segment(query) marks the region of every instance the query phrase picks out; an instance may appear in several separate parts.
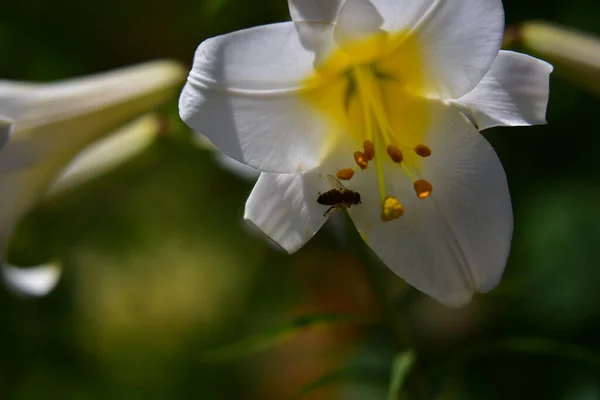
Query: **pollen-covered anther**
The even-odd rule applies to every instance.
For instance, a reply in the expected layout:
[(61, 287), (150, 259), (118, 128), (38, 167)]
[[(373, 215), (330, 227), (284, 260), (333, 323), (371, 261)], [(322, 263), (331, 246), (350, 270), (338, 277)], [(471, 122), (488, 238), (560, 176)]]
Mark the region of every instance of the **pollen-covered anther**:
[(384, 199), (382, 206), (381, 215), (381, 220), (384, 222), (388, 222), (400, 218), (404, 212), (404, 208), (397, 198), (389, 196)]
[(373, 142), (369, 140), (365, 140), (363, 143), (363, 146), (364, 154), (368, 162), (374, 159), (375, 155), (375, 148)]
[(425, 158), (431, 156), (432, 152), (430, 148), (427, 146), (422, 144), (418, 144), (414, 149), (414, 152), (421, 157)]
[(341, 180), (349, 180), (353, 177), (355, 172), (354, 171), (352, 168), (343, 168), (345, 169), (341, 169), (336, 173), (336, 177)]
[(368, 165), (368, 161), (367, 158), (364, 153), (358, 151), (354, 153), (354, 158), (356, 163), (362, 170), (366, 169)]
[(429, 182), (425, 180), (418, 180), (414, 182), (414, 188), (417, 195), (420, 199), (424, 199), (430, 196), (433, 189), (432, 184)]
[(398, 163), (399, 164), (404, 160), (404, 156), (402, 152), (397, 146), (393, 145), (388, 145), (387, 148), (387, 153), (394, 163)]

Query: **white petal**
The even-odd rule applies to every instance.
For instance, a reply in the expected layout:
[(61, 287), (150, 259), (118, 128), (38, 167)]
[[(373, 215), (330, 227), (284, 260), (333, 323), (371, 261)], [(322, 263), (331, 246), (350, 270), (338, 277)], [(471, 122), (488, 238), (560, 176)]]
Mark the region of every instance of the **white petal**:
[(423, 54), (426, 70), (426, 78), (434, 86), (430, 87), (445, 98), (458, 98), (471, 91), (489, 70), (499, 51), (503, 37), (504, 21), (504, 14), (501, 0), (369, 0), (377, 8), (385, 20), (382, 28), (391, 33), (410, 30), (417, 35)]
[(295, 22), (296, 29), (303, 47), (314, 53), (315, 56), (313, 64), (319, 64), (335, 46), (333, 38), (334, 25), (340, 8), (345, 0), (288, 0), (289, 11), (293, 21)]
[(41, 297), (46, 295), (55, 288), (60, 278), (62, 270), (58, 264), (49, 264), (32, 267), (20, 268), (5, 264), (1, 266), (3, 280), (6, 286), (15, 293), (27, 297)]
[(454, 102), (474, 123), (481, 130), (497, 126), (525, 126), (547, 123), (545, 119), (549, 93), (549, 76), (553, 69), (551, 65), (541, 60), (523, 54), (507, 51), (501, 51), (490, 71), (473, 91)]
[(340, 10), (338, 16), (336, 23), (335, 35), (336, 43), (341, 44), (347, 40), (356, 40), (381, 31), (381, 27), (384, 22), (383, 18), (378, 11), (370, 2), (362, 0), (346, 0)]
[(103, 175), (136, 156), (149, 147), (154, 141), (161, 128), (161, 123), (155, 114), (151, 114), (139, 118), (129, 123), (108, 136), (91, 144), (83, 149), (68, 165), (53, 182), (47, 193), (48, 196), (53, 196)]
[(48, 84), (35, 84), (22, 82), (0, 81), (0, 113), (16, 121), (16, 130), (22, 131), (83, 115), (103, 111), (102, 117), (96, 123), (112, 123), (111, 113), (107, 110), (116, 108), (122, 113), (133, 114), (133, 107), (144, 111), (161, 103), (175, 92), (175, 87), (186, 77), (182, 66), (172, 61), (159, 60), (118, 69), (85, 77), (66, 80)]
[[(321, 227), (326, 220), (324, 207), (316, 202), (319, 189), (316, 183), (318, 179), (314, 171), (303, 174), (282, 174), (262, 173), (247, 201), (244, 218), (250, 221), (271, 239), (291, 254), (303, 246)], [(322, 186), (322, 190), (327, 190), (327, 186)]]
[(422, 163), (422, 177), (433, 184), (432, 196), (423, 200), (418, 199), (413, 189), (412, 182), (400, 168), (390, 163), (386, 171), (387, 194), (395, 196), (404, 204), (405, 212), (400, 219), (385, 223), (380, 220), (380, 205), (374, 173), (369, 167), (366, 171), (370, 178), (363, 178), (363, 183), (356, 182), (364, 203), (349, 210), (352, 218), (368, 244), (389, 268), (417, 289), (448, 305), (457, 306), (467, 303), (474, 292), (486, 292), (496, 286), (502, 275), (509, 252), (513, 226), (511, 203), (504, 171), (492, 147), (462, 115), (448, 106), (438, 105), (436, 122), (426, 142), (434, 153)]
[(210, 39), (201, 44), (196, 53), (194, 65), (180, 99), (179, 108), (182, 119), (194, 130), (208, 137), (219, 149), (232, 158), (263, 171), (272, 172), (292, 173), (308, 170), (319, 164), (326, 141), (324, 121), (297, 95), (298, 85), (312, 70), (315, 53), (304, 48), (294, 23), (281, 23), (254, 28)]
[[(4, 172), (0, 169), (0, 209), (0, 264), (4, 262), (4, 257), (9, 241), (13, 229), (19, 220), (29, 209), (33, 207), (39, 198), (43, 195), (53, 178), (57, 173), (62, 165), (54, 160), (50, 159), (45, 163), (41, 163), (35, 168), (28, 168), (16, 169), (9, 172)], [(12, 149), (12, 141), (10, 141), (0, 153), (0, 160), (4, 154), (10, 154)], [(63, 165), (69, 161), (67, 159)]]
[[(339, 151), (331, 153), (318, 168), (301, 174), (282, 174), (262, 173), (257, 182), (246, 204), (245, 219), (251, 222), (270, 238), (290, 254), (296, 251), (306, 243), (321, 227), (328, 217), (335, 214), (336, 210), (330, 210), (329, 214), (323, 215), (329, 210), (329, 206), (316, 203), (320, 193), (333, 189), (327, 175), (335, 175), (338, 170), (353, 165), (353, 142), (336, 142), (334, 147)], [(352, 190), (353, 182), (346, 181), (344, 185)]]
[(518, 31), (518, 39), (520, 44), (535, 54), (555, 62), (567, 71), (597, 78), (600, 67), (600, 42), (596, 35), (575, 30), (569, 27), (564, 27), (546, 22), (528, 21), (520, 24)]
[(323, 62), (331, 52), (337, 48), (337, 45), (334, 38), (335, 25), (325, 23), (313, 22), (296, 22), (295, 27), (301, 43), (304, 48), (314, 54), (313, 66), (316, 66)]
[(1, 151), (4, 145), (5, 145), (9, 138), (11, 134), (14, 122), (10, 119), (7, 118), (0, 115), (0, 151)]
[(288, 0), (288, 5), (291, 16), (294, 21), (307, 21), (333, 23), (335, 22), (340, 8), (345, 0)]

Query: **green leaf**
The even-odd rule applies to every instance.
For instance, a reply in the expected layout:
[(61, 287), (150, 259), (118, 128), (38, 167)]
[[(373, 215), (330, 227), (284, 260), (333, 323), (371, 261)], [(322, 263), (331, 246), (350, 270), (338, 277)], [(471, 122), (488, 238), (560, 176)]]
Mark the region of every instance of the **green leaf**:
[(303, 316), (295, 319), (286, 325), (269, 330), (266, 332), (205, 352), (200, 356), (200, 360), (209, 362), (224, 361), (246, 356), (265, 350), (286, 340), (303, 330), (344, 322), (350, 322), (354, 320), (352, 316), (340, 314), (324, 314), (326, 315)]
[(300, 394), (302, 396), (312, 391), (322, 387), (326, 386), (331, 383), (343, 380), (353, 379), (355, 375), (352, 369), (339, 369), (326, 374), (314, 381), (308, 384), (301, 389)]
[(414, 364), (416, 356), (413, 350), (408, 350), (398, 354), (395, 359), (393, 365), (390, 385), (388, 397), (388, 400), (396, 400), (400, 399), (402, 388), (406, 378), (411, 369)]
[(355, 353), (347, 360), (345, 364), (334, 370), (309, 383), (298, 392), (300, 396), (334, 383), (343, 383), (344, 389), (344, 400), (371, 398), (379, 399), (385, 398), (388, 390), (390, 377), (396, 349), (395, 338), (389, 334), (386, 327), (380, 326), (372, 326), (365, 329), (365, 339)]
[(354, 365), (330, 372), (303, 387), (300, 392), (300, 396), (306, 395), (308, 393), (335, 382), (344, 381), (348, 381), (373, 384), (377, 385), (386, 383), (386, 372), (372, 366), (360, 366)]

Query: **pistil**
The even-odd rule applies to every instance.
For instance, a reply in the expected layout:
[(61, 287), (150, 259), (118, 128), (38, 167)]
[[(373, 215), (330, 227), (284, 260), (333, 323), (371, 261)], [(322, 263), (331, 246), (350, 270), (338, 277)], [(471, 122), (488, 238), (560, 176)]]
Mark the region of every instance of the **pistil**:
[(424, 158), (431, 156), (432, 152), (428, 146), (421, 144), (410, 146), (400, 141), (400, 136), (393, 129), (389, 119), (384, 100), (376, 75), (372, 66), (368, 65), (359, 65), (351, 68), (349, 74), (354, 92), (355, 99), (359, 102), (364, 136), (363, 147), (362, 151), (356, 151), (353, 155), (356, 164), (354, 168), (343, 168), (336, 173), (339, 180), (351, 180), (358, 169), (365, 170), (374, 159), (381, 207), (381, 221), (388, 222), (400, 218), (404, 213), (404, 207), (396, 197), (387, 195), (384, 172), (383, 154), (386, 154), (393, 163), (401, 167), (413, 182), (416, 194), (421, 200), (429, 197), (433, 189), (432, 184), (423, 179), (417, 179), (405, 159), (403, 151), (412, 152), (417, 156)]
[(383, 222), (389, 222), (399, 218), (404, 214), (404, 208), (397, 198), (389, 196), (384, 199), (382, 206), (381, 214), (381, 218)]

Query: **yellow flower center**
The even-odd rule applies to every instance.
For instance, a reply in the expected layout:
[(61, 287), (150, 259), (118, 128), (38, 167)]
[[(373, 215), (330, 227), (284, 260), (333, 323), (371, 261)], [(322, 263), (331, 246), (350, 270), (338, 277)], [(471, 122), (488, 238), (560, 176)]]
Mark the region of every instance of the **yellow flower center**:
[(386, 193), (384, 163), (391, 163), (408, 175), (413, 182), (417, 196), (422, 199), (428, 198), (433, 189), (429, 182), (420, 178), (421, 164), (425, 158), (432, 155), (432, 150), (424, 144), (430, 120), (423, 96), (426, 86), (423, 75), (422, 56), (417, 38), (406, 31), (391, 35), (381, 32), (363, 39), (344, 44), (327, 57), (303, 83), (302, 97), (313, 107), (331, 122), (331, 142), (334, 146), (340, 135), (349, 135), (363, 149), (353, 154), (356, 165), (353, 169), (344, 168), (336, 174), (342, 179), (351, 179), (359, 168), (364, 171), (374, 159), (378, 182), (382, 221), (391, 221), (403, 215), (404, 208), (398, 199)]

